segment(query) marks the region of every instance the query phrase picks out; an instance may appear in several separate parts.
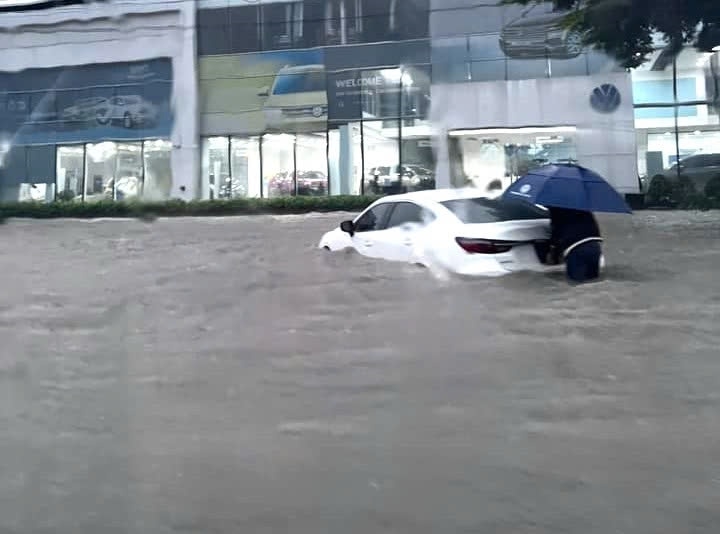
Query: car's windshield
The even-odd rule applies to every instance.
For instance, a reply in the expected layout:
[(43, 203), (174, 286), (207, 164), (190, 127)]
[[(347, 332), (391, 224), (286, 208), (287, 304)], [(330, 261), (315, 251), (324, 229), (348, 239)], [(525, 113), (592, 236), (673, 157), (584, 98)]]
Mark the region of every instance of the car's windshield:
[(498, 199), (492, 199), (484, 197), (455, 199), (439, 203), (451, 211), (458, 219), (467, 224), (488, 223), (516, 220), (528, 220), (549, 218), (549, 213), (543, 209), (523, 202)]
[(309, 72), (292, 74), (282, 74), (277, 77), (275, 83), (273, 90), (273, 95), (278, 95), (308, 92), (318, 92), (326, 90), (326, 79), (323, 71), (313, 71)]

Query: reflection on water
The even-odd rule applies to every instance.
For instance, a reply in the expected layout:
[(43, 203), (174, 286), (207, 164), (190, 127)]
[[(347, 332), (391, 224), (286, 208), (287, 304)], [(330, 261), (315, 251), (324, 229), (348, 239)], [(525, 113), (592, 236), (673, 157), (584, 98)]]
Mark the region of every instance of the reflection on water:
[(562, 276), (519, 273), (497, 279), (437, 280), (422, 268), (366, 259), (352, 252), (326, 253), (315, 248), (321, 234), (346, 216), (160, 220), (156, 222), (9, 222), (0, 234), (3, 298), (1, 303), (0, 402), (0, 531), (23, 534), (97, 532), (150, 534), (232, 532), (413, 532), (654, 533), (715, 532), (720, 521), (718, 505), (720, 410), (717, 319), (720, 308), (717, 287), (719, 216), (713, 213), (683, 214), (670, 212), (599, 218), (607, 237), (607, 269), (602, 281), (575, 288)]

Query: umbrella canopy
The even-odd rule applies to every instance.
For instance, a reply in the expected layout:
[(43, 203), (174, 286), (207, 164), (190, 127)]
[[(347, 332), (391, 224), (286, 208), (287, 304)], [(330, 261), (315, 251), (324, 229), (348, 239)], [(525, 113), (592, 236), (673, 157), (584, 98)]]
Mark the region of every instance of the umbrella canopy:
[(589, 169), (577, 165), (565, 164), (553, 164), (536, 168), (510, 185), (501, 197), (505, 199), (521, 200), (542, 206), (564, 208), (593, 212), (628, 213), (633, 213), (622, 196), (602, 177)]

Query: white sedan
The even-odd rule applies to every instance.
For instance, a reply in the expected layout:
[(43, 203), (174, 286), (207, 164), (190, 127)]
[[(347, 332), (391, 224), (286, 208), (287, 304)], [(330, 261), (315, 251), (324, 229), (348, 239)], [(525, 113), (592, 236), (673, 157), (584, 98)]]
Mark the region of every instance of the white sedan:
[(323, 235), (318, 247), (332, 251), (350, 248), (366, 256), (394, 261), (408, 262), (462, 275), (501, 275), (516, 271), (541, 271), (556, 270), (562, 267), (545, 264), (550, 232), (550, 223), (548, 211), (541, 207), (519, 202), (506, 201), (482, 195), (477, 189), (436, 189), (389, 196), (379, 199), (354, 219), (342, 222), (339, 227)]

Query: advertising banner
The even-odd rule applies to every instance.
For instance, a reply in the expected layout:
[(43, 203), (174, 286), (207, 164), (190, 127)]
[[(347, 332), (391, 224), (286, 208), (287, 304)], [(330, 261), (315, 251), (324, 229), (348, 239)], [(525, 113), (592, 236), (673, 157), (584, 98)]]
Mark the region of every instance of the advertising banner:
[[(329, 123), (345, 123), (358, 120), (399, 116), (403, 100), (409, 102), (403, 116), (421, 115), (426, 106), (419, 104), (430, 99), (430, 76), (411, 66), (421, 62), (429, 69), (430, 44), (425, 40), (407, 44), (393, 43), (332, 47), (307, 50), (272, 51), (256, 53), (200, 57), (200, 77), (204, 134), (258, 134), (268, 132), (293, 132), (324, 131)], [(397, 65), (404, 65), (404, 79)], [(405, 88), (402, 98), (400, 92), (401, 83)]]
[(383, 92), (389, 84), (380, 71), (364, 71), (357, 69), (332, 73), (328, 77), (328, 89), (329, 115), (333, 121), (356, 121), (362, 118), (364, 104), (377, 92)]
[[(380, 118), (413, 115), (412, 109), (418, 110), (418, 106), (405, 106), (403, 102), (412, 98), (411, 94), (421, 94), (429, 99), (430, 91), (430, 75), (415, 75), (430, 63), (430, 45), (428, 39), (389, 44), (388, 43), (328, 48), (326, 52), (326, 65), (329, 73), (327, 94), (330, 121), (346, 122), (366, 118)], [(403, 66), (403, 72), (396, 68), (397, 64)]]
[(29, 69), (18, 72), (0, 72), (0, 137), (12, 145), (57, 144), (169, 137), (173, 122), (171, 101), (173, 72), (171, 58), (157, 58), (139, 62), (97, 64), (41, 69)]
[(268, 52), (207, 57), (200, 58), (200, 77), (203, 121), (204, 131), (244, 133), (312, 131), (326, 130), (327, 115), (326, 78), (323, 49), (309, 50), (273, 51)]

